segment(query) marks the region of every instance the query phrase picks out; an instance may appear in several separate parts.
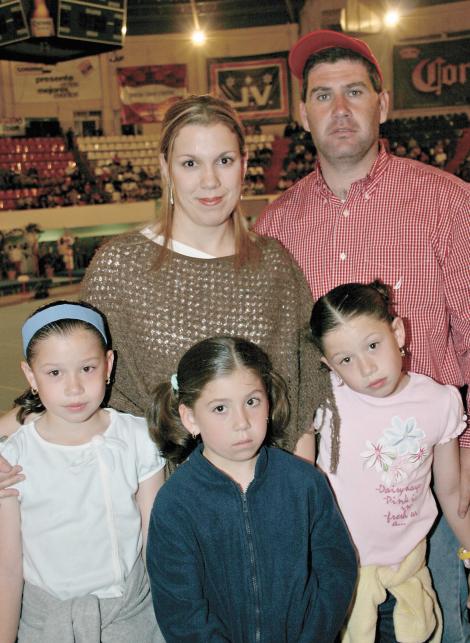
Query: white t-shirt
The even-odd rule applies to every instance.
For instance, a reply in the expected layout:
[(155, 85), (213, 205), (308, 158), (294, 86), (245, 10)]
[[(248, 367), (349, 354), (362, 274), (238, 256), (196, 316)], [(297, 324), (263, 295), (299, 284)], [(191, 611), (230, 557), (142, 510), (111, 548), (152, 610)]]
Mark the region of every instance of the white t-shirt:
[(436, 504), (430, 488), (433, 447), (455, 438), (465, 429), (463, 405), (458, 390), (452, 386), (439, 384), (424, 375), (410, 373), (410, 380), (399, 393), (385, 398), (378, 398), (357, 393), (345, 385), (339, 385), (332, 377), (332, 385), (341, 421), (339, 465), (335, 474), (330, 473), (331, 435), (329, 423), (321, 430), (318, 465), (327, 474), (359, 555), (361, 565), (398, 565), (428, 533), (437, 515)]
[(89, 443), (76, 446), (66, 446), (48, 442), (39, 435), (33, 423), (25, 424), (5, 442), (2, 453), (12, 465), (19, 464), (24, 468), (26, 479), (18, 484), (22, 526), (23, 554), (23, 574), (26, 581), (45, 590), (62, 600), (92, 593), (101, 598), (122, 596), (125, 581), (142, 549), (141, 518), (135, 497), (139, 484), (152, 476), (164, 467), (165, 461), (150, 438), (145, 419), (107, 409), (111, 422), (103, 434), (95, 436)]

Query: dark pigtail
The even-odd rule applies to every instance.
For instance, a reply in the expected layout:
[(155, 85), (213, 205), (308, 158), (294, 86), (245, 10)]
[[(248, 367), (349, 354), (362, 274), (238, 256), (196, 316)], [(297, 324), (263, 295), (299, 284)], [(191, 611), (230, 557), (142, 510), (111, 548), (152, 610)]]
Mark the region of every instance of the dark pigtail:
[(185, 460), (194, 449), (200, 440), (199, 435), (194, 439), (183, 425), (178, 411), (179, 399), (178, 393), (172, 389), (170, 382), (163, 382), (157, 386), (152, 396), (152, 400), (146, 412), (146, 418), (149, 428), (150, 436), (159, 448), (161, 453), (168, 461), (171, 469)]
[(42, 413), (45, 409), (41, 401), (37, 392), (34, 393), (32, 389), (27, 389), (24, 393), (14, 400), (14, 405), (20, 407), (16, 415), (16, 420), (23, 425), (28, 415), (32, 413)]
[(269, 398), (270, 416), (270, 420), (268, 430), (269, 437), (272, 444), (281, 444), (285, 434), (285, 430), (289, 422), (290, 416), (290, 407), (288, 397), (288, 392), (287, 385), (283, 379), (276, 371), (272, 370), (269, 374), (269, 380), (266, 384)]

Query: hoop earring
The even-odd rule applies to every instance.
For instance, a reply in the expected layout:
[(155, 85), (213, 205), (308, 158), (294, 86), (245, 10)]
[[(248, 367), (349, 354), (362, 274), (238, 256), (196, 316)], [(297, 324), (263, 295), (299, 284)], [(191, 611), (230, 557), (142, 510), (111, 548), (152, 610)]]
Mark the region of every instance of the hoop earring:
[(31, 388), (31, 393), (33, 396), (37, 396), (38, 394), (38, 390), (32, 387)]
[(169, 184), (169, 197), (170, 203), (173, 207), (174, 203), (174, 200), (172, 184), (170, 182)]

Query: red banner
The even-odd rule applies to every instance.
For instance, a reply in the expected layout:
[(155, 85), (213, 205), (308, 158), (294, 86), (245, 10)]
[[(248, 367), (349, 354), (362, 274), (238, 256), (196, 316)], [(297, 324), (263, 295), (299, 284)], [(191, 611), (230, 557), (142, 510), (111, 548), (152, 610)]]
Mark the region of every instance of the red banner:
[(156, 122), (161, 122), (165, 113), (170, 105), (186, 95), (186, 64), (173, 64), (171, 65), (158, 65), (118, 68), (116, 69), (122, 106), (121, 111), (121, 120), (123, 124), (134, 124)]

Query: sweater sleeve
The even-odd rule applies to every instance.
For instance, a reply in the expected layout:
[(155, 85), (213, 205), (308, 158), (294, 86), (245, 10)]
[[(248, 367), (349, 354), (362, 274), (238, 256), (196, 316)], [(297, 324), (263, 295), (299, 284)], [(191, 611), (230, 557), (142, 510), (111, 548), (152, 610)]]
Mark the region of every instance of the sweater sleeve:
[(313, 518), (311, 528), (311, 546), (313, 574), (317, 582), (317, 592), (306, 619), (302, 635), (299, 639), (299, 643), (311, 643), (311, 641), (334, 641), (345, 620), (356, 585), (358, 567), (356, 555), (348, 532), (324, 475), (316, 469), (317, 483), (312, 489), (310, 496), (310, 507)]
[(101, 299), (101, 293), (106, 291), (106, 286), (107, 284), (102, 281), (106, 272), (102, 269), (107, 262), (106, 260), (107, 252), (105, 247), (97, 251), (89, 265), (86, 271), (84, 278), (81, 283), (80, 298), (85, 301), (97, 307), (99, 306)]
[(310, 290), (307, 281), (297, 264), (292, 259), (294, 273), (298, 289), (298, 356), (299, 362), (298, 369), (299, 375), (298, 398), (298, 427), (299, 437), (310, 429), (316, 412), (321, 406), (327, 406), (327, 400), (333, 399), (330, 379), (326, 370), (321, 368), (321, 355), (311, 339), (310, 320), (313, 302)]
[(155, 614), (166, 643), (230, 643), (223, 624), (215, 614), (210, 612), (208, 601), (203, 597), (202, 584), (204, 569), (201, 557), (198, 553), (196, 537), (192, 534), (183, 516), (160, 495), (157, 499), (152, 510), (148, 536), (147, 555), (147, 565)]
[(110, 406), (120, 411), (139, 416), (143, 415), (145, 406), (142, 402), (144, 397), (139, 389), (139, 383), (137, 379), (132, 377), (131, 370), (125, 366), (127, 354), (132, 354), (132, 348), (127, 348), (131, 343), (128, 338), (129, 330), (124, 320), (129, 304), (122, 295), (123, 288), (127, 281), (126, 270), (130, 258), (126, 254), (132, 257), (132, 252), (139, 252), (131, 248), (129, 253), (123, 252), (126, 248), (125, 243), (118, 238), (104, 245), (97, 251), (92, 261), (88, 267), (81, 285), (80, 296), (81, 300), (93, 305), (105, 316), (111, 336), (113, 347), (117, 353), (117, 359), (114, 382), (111, 391)]

